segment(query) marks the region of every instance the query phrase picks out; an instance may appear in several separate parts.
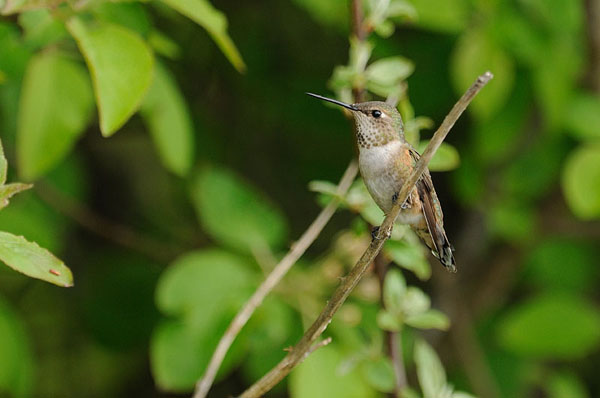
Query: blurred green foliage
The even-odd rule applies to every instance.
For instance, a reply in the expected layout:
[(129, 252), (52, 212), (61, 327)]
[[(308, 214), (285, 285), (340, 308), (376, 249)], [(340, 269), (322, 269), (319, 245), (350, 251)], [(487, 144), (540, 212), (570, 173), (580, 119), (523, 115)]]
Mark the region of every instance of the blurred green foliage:
[[(600, 310), (595, 288), (600, 281), (600, 54), (589, 34), (600, 29), (592, 3), (580, 0), (364, 0), (365, 23), (372, 32), (367, 41), (351, 39), (351, 12), (349, 0), (240, 1), (166, 0), (153, 2), (0, 0), (0, 132), (10, 166), (7, 179), (36, 183), (0, 211), (0, 259), (22, 271), (49, 279), (48, 266), (67, 275), (62, 259), (74, 270), (75, 287), (64, 291), (0, 267), (0, 396), (161, 396), (170, 392), (188, 394), (202, 373), (221, 334), (263, 277), (335, 193), (335, 184), (353, 153), (353, 140), (342, 114), (302, 95), (307, 91), (324, 93), (327, 87), (342, 100), (352, 102), (353, 90), (365, 89), (374, 98), (394, 97), (403, 115), (407, 139), (422, 151), (431, 132), (476, 76), (489, 69), (495, 76), (460, 121), (430, 166), (445, 213), (447, 232), (457, 248), (458, 276), (445, 275), (409, 229), (397, 225), (384, 256), (399, 266), (391, 269), (382, 288), (376, 276), (369, 273), (336, 316), (326, 333), (334, 342), (316, 351), (269, 396), (379, 397), (394, 390), (394, 369), (383, 349), (385, 331), (399, 331), (410, 388), (403, 397), (512, 397), (588, 398), (599, 395)], [(283, 358), (285, 348), (296, 342), (370, 239), (369, 225), (378, 225), (383, 216), (359, 180), (342, 199), (342, 210), (322, 236), (258, 310), (235, 342), (219, 372), (212, 396), (236, 395)], [(6, 184), (6, 161), (0, 165), (0, 204), (26, 185)], [(37, 270), (39, 254), (53, 264)]]

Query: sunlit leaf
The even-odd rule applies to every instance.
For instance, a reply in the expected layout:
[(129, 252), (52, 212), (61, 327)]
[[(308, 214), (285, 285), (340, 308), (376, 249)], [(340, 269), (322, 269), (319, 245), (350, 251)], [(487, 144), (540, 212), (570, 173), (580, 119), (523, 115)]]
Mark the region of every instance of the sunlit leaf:
[(424, 329), (432, 329), (447, 330), (450, 325), (450, 321), (448, 317), (441, 312), (436, 310), (430, 309), (430, 310), (406, 317), (405, 319), (405, 323), (415, 328)]
[(363, 365), (363, 373), (368, 383), (377, 390), (383, 392), (392, 392), (395, 387), (395, 378), (394, 371), (390, 358), (381, 357), (374, 360), (366, 361)]
[(431, 300), (422, 290), (415, 286), (409, 286), (406, 290), (406, 292), (402, 298), (402, 312), (408, 316), (416, 315), (421, 314), (429, 309), (431, 304)]
[(545, 359), (575, 359), (580, 358), (596, 349), (600, 343), (600, 311), (592, 304), (574, 295), (557, 294), (553, 293), (531, 299), (520, 305), (512, 308), (500, 324), (498, 331), (498, 336), (500, 344), (507, 349), (517, 354), (529, 357)]
[(403, 322), (401, 318), (401, 314), (394, 313), (384, 310), (380, 310), (377, 315), (376, 319), (378, 327), (383, 330), (392, 331), (400, 331), (402, 328)]
[(85, 69), (82, 65), (56, 53), (50, 52), (43, 52), (30, 60), (23, 83), (18, 116), (17, 149), (19, 171), (25, 180), (36, 179), (50, 170), (66, 156), (84, 130), (90, 118), (93, 102), (91, 86)]
[(32, 188), (33, 184), (14, 183), (0, 186), (0, 210), (7, 206), (9, 203), (9, 199), (16, 194), (25, 190)]
[(149, 34), (151, 27), (150, 21), (145, 7), (142, 3), (122, 1), (116, 2), (101, 2), (94, 6), (92, 10), (95, 16), (104, 21), (119, 25), (136, 32), (144, 38)]
[[(450, 171), (460, 166), (460, 157), (456, 148), (449, 144), (444, 142), (440, 146), (434, 155), (431, 161), (428, 165), (429, 171)], [(429, 143), (429, 140), (424, 140), (419, 143), (418, 149), (419, 153), (423, 152)]]
[(402, 308), (403, 302), (407, 290), (406, 282), (401, 272), (396, 269), (390, 269), (386, 275), (383, 290), (383, 299), (386, 310), (392, 313), (400, 313)]
[(0, 232), (0, 260), (15, 270), (33, 278), (41, 279), (59, 286), (65, 287), (69, 287), (73, 286), (73, 278), (70, 269), (64, 265), (64, 263), (48, 251), (35, 243), (31, 242), (20, 236), (16, 236), (6, 232)]
[(496, 114), (507, 101), (513, 88), (515, 76), (515, 68), (512, 59), (493, 40), (490, 36), (483, 31), (473, 29), (463, 34), (456, 45), (452, 58), (451, 67), (454, 84), (458, 92), (462, 94), (475, 80), (478, 76), (488, 70), (495, 74), (495, 78), (478, 94), (468, 108), (480, 119), (485, 120)]
[(365, 76), (367, 80), (367, 88), (372, 92), (383, 97), (385, 97), (390, 94), (392, 90), (396, 89), (399, 84), (412, 74), (414, 68), (414, 64), (406, 58), (397, 56), (380, 59), (370, 64), (365, 71)]
[(239, 72), (244, 72), (246, 68), (245, 64), (235, 45), (227, 33), (227, 20), (224, 14), (213, 7), (209, 1), (205, 0), (161, 0), (166, 4), (195, 22), (206, 29), (216, 43), (220, 48), (231, 63)]
[(148, 125), (150, 132), (163, 164), (167, 169), (180, 176), (186, 175), (192, 166), (194, 155), (194, 135), (193, 128), (187, 105), (173, 77), (161, 64), (157, 63), (155, 68), (154, 81), (140, 109), (140, 113)]
[(565, 163), (562, 175), (562, 187), (567, 203), (574, 214), (581, 219), (592, 219), (600, 217), (600, 144), (589, 144), (580, 147), (570, 154)]
[(334, 344), (321, 348), (314, 352), (300, 365), (290, 374), (289, 391), (291, 398), (329, 398), (334, 397), (357, 398), (373, 398), (378, 396), (376, 391), (369, 386), (363, 379), (356, 368), (349, 372), (342, 373), (340, 370), (341, 364), (344, 358), (342, 354)]
[(272, 205), (256, 189), (225, 169), (214, 167), (206, 167), (199, 172), (192, 182), (191, 193), (198, 216), (202, 225), (212, 237), (231, 247), (248, 252), (278, 246), (286, 240), (287, 227), (284, 219), (279, 210)]
[(394, 240), (389, 240), (384, 247), (386, 252), (396, 264), (415, 273), (419, 279), (424, 280), (429, 279), (431, 272), (431, 268), (426, 258), (421, 244), (416, 242), (414, 243), (410, 243), (405, 240), (398, 241)]
[(109, 136), (116, 132), (130, 117), (138, 108), (152, 81), (154, 59), (151, 50), (137, 34), (123, 27), (107, 23), (86, 23), (74, 16), (67, 23), (68, 30), (72, 34), (85, 58), (91, 73), (94, 84), (94, 88), (99, 110), (100, 128), (104, 136)]
[(418, 380), (424, 397), (440, 397), (444, 395), (448, 389), (446, 382), (446, 374), (442, 364), (434, 350), (424, 340), (418, 340), (415, 345), (415, 360), (417, 371)]

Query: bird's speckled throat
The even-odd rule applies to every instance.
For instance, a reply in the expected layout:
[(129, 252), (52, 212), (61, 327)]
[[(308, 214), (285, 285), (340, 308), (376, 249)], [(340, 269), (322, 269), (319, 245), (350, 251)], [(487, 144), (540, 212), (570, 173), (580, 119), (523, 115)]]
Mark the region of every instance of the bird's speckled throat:
[[(396, 109), (386, 103), (373, 101), (369, 102), (354, 104), (358, 111), (353, 112), (356, 124), (356, 130), (357, 142), (360, 148), (368, 149), (373, 147), (382, 146), (395, 140), (403, 139), (403, 128), (402, 119)], [(381, 116), (377, 118), (373, 117), (373, 111), (381, 111)]]

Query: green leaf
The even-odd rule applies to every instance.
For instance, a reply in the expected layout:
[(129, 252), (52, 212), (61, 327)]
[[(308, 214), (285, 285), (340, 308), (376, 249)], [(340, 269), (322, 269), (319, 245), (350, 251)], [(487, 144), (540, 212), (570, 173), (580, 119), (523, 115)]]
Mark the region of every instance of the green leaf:
[(0, 138), (0, 185), (4, 185), (6, 181), (7, 177), (8, 164), (4, 153), (4, 149), (2, 144), (2, 140)]
[(84, 130), (89, 121), (93, 103), (92, 91), (88, 76), (83, 66), (56, 53), (45, 51), (31, 59), (24, 78), (18, 114), (17, 149), (19, 171), (25, 180), (36, 179), (50, 170), (66, 156)]
[(148, 126), (161, 160), (167, 169), (180, 176), (184, 176), (189, 172), (194, 160), (194, 135), (193, 128), (187, 105), (172, 75), (161, 64), (157, 63), (155, 68), (154, 81), (140, 109), (141, 114)]
[(534, 89), (537, 99), (541, 106), (544, 117), (545, 127), (552, 131), (557, 130), (563, 122), (564, 115), (571, 98), (572, 91), (576, 86), (584, 61), (582, 55), (583, 51), (579, 51), (572, 43), (563, 40), (545, 46), (546, 53), (562, 54), (558, 57), (555, 62), (542, 62), (535, 68), (533, 77)]
[(529, 252), (524, 262), (523, 279), (527, 283), (541, 289), (545, 289), (550, 292), (566, 291), (579, 292), (594, 289), (598, 274), (596, 262), (599, 254), (598, 250), (591, 245), (574, 239), (558, 238), (551, 238), (541, 242)]
[(35, 49), (44, 47), (50, 44), (58, 41), (68, 36), (68, 34), (63, 24), (58, 19), (54, 17), (48, 9), (39, 9), (24, 12), (19, 15), (19, 24), (23, 27), (24, 33), (24, 40), (30, 47)]
[(595, 143), (591, 143), (579, 147), (570, 154), (566, 160), (562, 175), (562, 188), (567, 203), (574, 214), (581, 219), (595, 219), (600, 217), (600, 144)]
[(189, 18), (204, 28), (210, 35), (234, 67), (240, 72), (244, 72), (246, 68), (245, 64), (235, 45), (227, 33), (227, 20), (224, 14), (213, 7), (211, 3), (206, 0), (161, 0), (170, 7)]
[(243, 289), (253, 286), (253, 276), (252, 267), (244, 258), (226, 251), (214, 249), (215, 250), (201, 250), (188, 253), (175, 260), (161, 277), (157, 285), (156, 296), (157, 307), (164, 313), (171, 316), (186, 316), (193, 327), (204, 327), (211, 323), (220, 316), (224, 308), (239, 301), (245, 294)]
[(552, 293), (531, 299), (511, 310), (500, 323), (498, 331), (498, 337), (500, 344), (508, 350), (520, 355), (540, 359), (575, 359), (583, 357), (597, 348), (600, 342), (600, 313), (594, 305), (574, 295)]
[(401, 314), (394, 314), (388, 311), (384, 310), (380, 310), (377, 315), (376, 322), (377, 320), (377, 326), (381, 329), (389, 331), (401, 331), (403, 323)]
[(287, 228), (285, 221), (280, 211), (269, 203), (255, 188), (249, 185), (227, 170), (215, 167), (206, 167), (199, 172), (193, 180), (191, 188), (191, 193), (197, 213), (202, 225), (212, 237), (231, 247), (247, 252), (268, 247), (277, 247), (286, 240)]
[(106, 138), (116, 132), (131, 116), (138, 108), (152, 81), (154, 58), (152, 52), (142, 39), (135, 33), (121, 26), (101, 22), (87, 24), (77, 17), (73, 17), (67, 23), (67, 28), (76, 41), (85, 58), (91, 73), (94, 84), (94, 89), (99, 109), (100, 127), (102, 133)]
[(430, 309), (428, 311), (405, 317), (405, 323), (415, 328), (424, 329), (431, 329), (448, 330), (450, 324), (450, 320), (445, 314), (441, 312), (436, 310)]
[(492, 233), (510, 242), (522, 245), (531, 241), (534, 237), (536, 214), (530, 206), (515, 200), (506, 200), (490, 207), (488, 218), (488, 227)]
[(136, 32), (143, 37), (146, 37), (149, 33), (151, 28), (151, 24), (147, 14), (145, 6), (140, 3), (134, 2), (128, 2), (122, 1), (120, 2), (100, 2), (92, 8), (92, 12), (100, 19), (126, 28)]
[(362, 371), (365, 376), (368, 383), (377, 390), (383, 392), (392, 392), (395, 387), (395, 378), (394, 371), (390, 358), (380, 357), (374, 360), (365, 361), (362, 367)]
[[(428, 166), (429, 170), (434, 172), (439, 171), (449, 171), (457, 168), (460, 164), (460, 157), (456, 148), (449, 144), (444, 142), (440, 146), (438, 150), (437, 150)], [(418, 148), (419, 153), (423, 153), (429, 142), (429, 140), (424, 140), (419, 143)]]
[(0, 210), (7, 206), (8, 206), (10, 198), (16, 194), (25, 190), (32, 188), (33, 184), (13, 183), (9, 184), (0, 186)]
[(467, 24), (470, 12), (469, 8), (470, 4), (465, 0), (410, 0), (416, 10), (417, 16), (417, 24), (427, 29), (448, 33), (459, 33), (463, 31)]
[(377, 60), (368, 66), (365, 72), (365, 76), (367, 79), (367, 88), (374, 93), (384, 97), (390, 94), (402, 82), (411, 75), (414, 70), (414, 64), (406, 58), (396, 56)]
[(431, 304), (430, 298), (420, 289), (414, 286), (409, 286), (406, 290), (406, 292), (403, 297), (402, 304), (402, 312), (408, 316), (416, 315), (421, 314), (429, 309)]
[(475, 116), (482, 120), (486, 120), (497, 113), (507, 101), (513, 88), (515, 76), (515, 69), (513, 61), (492, 39), (486, 32), (480, 30), (472, 29), (461, 36), (454, 50), (451, 63), (452, 77), (457, 91), (461, 94), (468, 89), (478, 76), (488, 70), (495, 74), (495, 78), (480, 92), (469, 107), (473, 112)]
[(290, 374), (289, 391), (291, 398), (330, 398), (334, 397), (355, 398), (373, 398), (378, 396), (375, 390), (370, 387), (363, 379), (359, 373), (359, 369), (355, 368), (351, 371), (342, 372), (340, 368), (344, 359), (342, 354), (334, 344), (321, 348), (314, 352), (300, 365)]
[[(164, 321), (153, 334), (151, 345), (151, 363), (154, 377), (161, 388), (171, 391), (185, 392), (191, 389), (204, 370), (217, 343), (235, 313), (254, 287), (256, 280), (251, 266), (244, 258), (222, 250), (215, 249), (190, 252), (175, 260), (159, 279), (156, 291), (156, 304), (160, 311), (171, 317), (179, 317), (178, 320)], [(228, 359), (222, 368), (222, 372), (226, 372), (241, 359), (243, 341), (239, 341), (237, 349), (232, 348), (228, 355)]]
[(324, 25), (329, 26), (346, 31), (348, 26), (349, 17), (349, 9), (348, 4), (344, 1), (334, 0), (336, 1), (309, 0), (293, 0), (294, 3), (307, 11), (314, 20)]
[(419, 383), (424, 397), (432, 398), (442, 397), (447, 394), (449, 388), (446, 384), (446, 374), (442, 364), (432, 347), (423, 340), (418, 340), (415, 344), (415, 361)]
[(425, 256), (422, 245), (417, 242), (409, 242), (403, 239), (399, 241), (395, 240), (388, 240), (384, 246), (386, 254), (399, 266), (413, 272), (420, 280), (427, 280), (431, 275), (431, 268)]
[(12, 310), (2, 297), (0, 297), (0, 359), (0, 391), (8, 397), (23, 397), (32, 395), (32, 390), (35, 384), (34, 379), (34, 358), (29, 345), (26, 329), (13, 309)]
[(582, 93), (578, 93), (572, 97), (567, 106), (565, 117), (565, 128), (576, 138), (583, 140), (599, 139), (600, 137), (600, 111), (600, 98), (596, 95)]
[(63, 262), (46, 250), (20, 236), (16, 236), (6, 232), (0, 232), (0, 260), (15, 270), (33, 278), (41, 279), (59, 286), (65, 287), (69, 287), (73, 286), (73, 279), (72, 274), (69, 268), (65, 266)]
[(567, 397), (572, 398), (589, 398), (590, 396), (586, 389), (585, 385), (576, 374), (566, 371), (567, 372), (557, 373), (551, 376), (547, 383), (544, 383), (549, 398), (563, 398)]
[(406, 281), (400, 271), (396, 269), (390, 269), (385, 277), (383, 291), (383, 299), (386, 310), (394, 314), (399, 314), (401, 311), (404, 298), (407, 291)]

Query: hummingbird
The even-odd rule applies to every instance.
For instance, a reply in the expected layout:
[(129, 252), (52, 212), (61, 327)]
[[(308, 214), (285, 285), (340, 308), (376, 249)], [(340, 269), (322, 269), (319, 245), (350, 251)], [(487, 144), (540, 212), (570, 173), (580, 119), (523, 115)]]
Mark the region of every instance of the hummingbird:
[[(369, 193), (386, 216), (398, 199), (399, 190), (414, 170), (420, 154), (405, 140), (403, 122), (400, 114), (395, 107), (384, 102), (374, 101), (350, 104), (312, 93), (306, 93), (311, 96), (343, 107), (351, 111), (356, 125), (356, 136), (359, 153), (359, 170)], [(456, 272), (455, 260), (453, 254), (454, 250), (448, 239), (443, 226), (443, 214), (428, 168), (414, 187), (405, 203), (401, 205), (401, 222), (408, 224), (446, 269), (452, 272)]]

